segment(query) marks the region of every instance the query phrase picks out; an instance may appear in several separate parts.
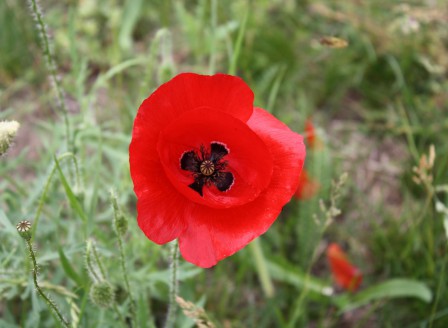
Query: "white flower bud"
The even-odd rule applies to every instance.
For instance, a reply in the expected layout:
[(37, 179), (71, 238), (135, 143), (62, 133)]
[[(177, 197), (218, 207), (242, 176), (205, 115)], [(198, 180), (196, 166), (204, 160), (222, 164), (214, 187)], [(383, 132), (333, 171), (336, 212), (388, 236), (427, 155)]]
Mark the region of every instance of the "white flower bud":
[(1, 121), (0, 124), (0, 156), (5, 155), (10, 146), (13, 140), (16, 135), (20, 125), (18, 122), (14, 121)]

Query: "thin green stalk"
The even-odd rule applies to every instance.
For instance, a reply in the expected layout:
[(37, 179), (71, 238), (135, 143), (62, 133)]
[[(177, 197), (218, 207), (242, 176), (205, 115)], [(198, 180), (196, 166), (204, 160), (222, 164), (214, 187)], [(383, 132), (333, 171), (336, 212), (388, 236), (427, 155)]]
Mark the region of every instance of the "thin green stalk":
[[(316, 214), (314, 218), (322, 227), (316, 239), (318, 242), (322, 239), (324, 234), (333, 221), (335, 217), (342, 213), (337, 206), (338, 201), (341, 196), (341, 191), (348, 177), (347, 173), (343, 173), (339, 178), (338, 181), (333, 181), (330, 196), (330, 205), (328, 208), (322, 200), (320, 202), (321, 211), (324, 216), (324, 220), (319, 220)], [(288, 327), (296, 327), (296, 322), (300, 317), (303, 310), (303, 304), (309, 292), (309, 284), (311, 276), (311, 270), (318, 257), (318, 248), (316, 244), (306, 272), (306, 277), (303, 289), (293, 306), (293, 313), (289, 321)]]
[[(91, 275), (92, 280), (95, 282), (99, 282), (103, 281), (103, 277), (100, 276), (101, 272), (99, 275), (97, 272), (95, 266), (92, 262), (91, 256), (89, 251), (87, 252), (86, 253), (86, 263), (88, 271)], [(100, 258), (96, 258), (97, 263), (99, 259)]]
[(64, 92), (57, 74), (57, 67), (52, 50), (48, 32), (43, 18), (43, 14), (37, 0), (28, 0), (29, 5), (34, 19), (36, 21), (37, 27), (42, 44), (43, 52), (47, 65), (50, 81), (56, 93), (57, 106), (64, 119), (66, 139), (67, 150), (73, 150), (70, 134), (70, 129), (68, 115), (68, 111), (65, 100)]
[(170, 265), (171, 277), (170, 284), (169, 301), (167, 315), (165, 324), (165, 328), (170, 328), (174, 327), (175, 317), (176, 311), (177, 309), (176, 296), (178, 293), (178, 280), (177, 276), (178, 264), (178, 245), (177, 240), (171, 243), (171, 252)]
[(102, 298), (95, 297), (96, 294), (94, 293), (92, 288), (97, 288), (102, 285), (103, 287), (106, 286), (112, 287), (107, 280), (106, 273), (100, 258), (93, 241), (89, 240), (87, 243), (86, 252), (86, 264), (88, 272), (93, 282), (90, 293), (90, 297), (92, 302), (96, 305), (103, 308), (107, 308), (111, 307), (116, 313), (123, 326), (126, 327), (128, 326), (125, 319), (119, 310), (117, 301), (113, 292), (109, 296), (112, 298), (105, 300), (100, 299)]
[(250, 248), (255, 260), (255, 264), (257, 271), (261, 284), (263, 291), (266, 297), (271, 298), (274, 294), (274, 289), (271, 277), (270, 276), (263, 253), (259, 239), (258, 238), (250, 243)]
[(119, 318), (119, 319), (124, 326), (126, 327), (126, 322), (123, 316), (119, 310), (116, 302), (113, 302), (113, 308)]
[(48, 298), (48, 296), (44, 293), (39, 285), (37, 277), (37, 273), (38, 267), (37, 263), (31, 242), (30, 240), (26, 240), (30, 257), (32, 259), (33, 271), (32, 269), (33, 275), (33, 279), (36, 290), (40, 296), (44, 299), (47, 304), (53, 311), (64, 326), (65, 327), (70, 327), (69, 323), (62, 315), (54, 302)]
[[(298, 299), (295, 302), (293, 307), (294, 311), (290, 320), (288, 327), (292, 328), (295, 327), (296, 322), (300, 317), (303, 310), (303, 303), (305, 299), (309, 292), (309, 284), (311, 276), (311, 270), (317, 258), (318, 253), (318, 249), (319, 248), (315, 247), (309, 264), (306, 273), (303, 288)], [(322, 230), (321, 228), (318, 238), (315, 240), (321, 240), (328, 226), (329, 225), (325, 224)]]
[(431, 205), (432, 204), (433, 194), (431, 191), (429, 191), (426, 196), (424, 205), (419, 215), (415, 221), (414, 224), (414, 228), (421, 224)]
[[(32, 233), (32, 238), (34, 238), (35, 234), (43, 207), (50, 185), (51, 180), (57, 168), (56, 164), (53, 164), (52, 168), (45, 183), (43, 191), (39, 200), (36, 212), (33, 220)], [(64, 159), (68, 158), (72, 158), (75, 167), (76, 177), (79, 184), (81, 181), (79, 167), (76, 157), (73, 153), (68, 152), (60, 155), (57, 159), (60, 163)]]
[(436, 293), (436, 298), (432, 307), (429, 320), (429, 328), (433, 328), (433, 324), (436, 319), (436, 312), (440, 299), (442, 292), (442, 291), (445, 287), (446, 282), (445, 277), (446, 265), (448, 261), (448, 257), (446, 253), (445, 254), (442, 266)]
[(76, 182), (79, 188), (83, 187), (82, 186), (81, 172), (80, 171), (78, 161), (75, 155), (74, 156), (73, 152), (71, 158), (72, 156), (73, 163), (75, 167), (75, 172)]
[(130, 309), (131, 327), (135, 321), (137, 323), (136, 309), (136, 305), (129, 282), (128, 273), (126, 265), (126, 261), (123, 244), (123, 236), (127, 233), (128, 224), (125, 215), (121, 211), (119, 207), (116, 192), (112, 189), (110, 192), (111, 199), (114, 216), (113, 224), (114, 226), (114, 230), (117, 236), (118, 240), (120, 255), (120, 262), (123, 275), (127, 291), (129, 296), (130, 302)]
[[(124, 278), (125, 283), (129, 297), (130, 303), (130, 316), (132, 321), (136, 320), (136, 307), (135, 300), (134, 300), (129, 281), (128, 276), (123, 245), (122, 239), (121, 236), (118, 236), (119, 247), (120, 253), (120, 259), (122, 271)], [(132, 327), (132, 322), (131, 325)]]
[(404, 122), (405, 126), (404, 125), (404, 130), (407, 140), (410, 152), (417, 164), (419, 162), (419, 158), (420, 158), (418, 150), (414, 139), (412, 130), (410, 122), (408, 115), (404, 107), (401, 103), (399, 104), (398, 105), (398, 109), (401, 116)]
[(216, 65), (216, 40), (217, 18), (217, 9), (218, 5), (217, 0), (211, 0), (211, 36), (210, 49), (209, 70), (209, 74), (213, 74), (215, 73)]
[(101, 262), (97, 251), (94, 243), (92, 243), (92, 251), (95, 258), (95, 260), (97, 264), (100, 271), (101, 276), (100, 280), (105, 280), (106, 276), (105, 271)]
[(245, 32), (248, 19), (249, 11), (248, 9), (245, 13), (242, 24), (241, 24), (235, 45), (232, 56), (229, 69), (229, 74), (234, 75), (236, 74), (237, 64)]

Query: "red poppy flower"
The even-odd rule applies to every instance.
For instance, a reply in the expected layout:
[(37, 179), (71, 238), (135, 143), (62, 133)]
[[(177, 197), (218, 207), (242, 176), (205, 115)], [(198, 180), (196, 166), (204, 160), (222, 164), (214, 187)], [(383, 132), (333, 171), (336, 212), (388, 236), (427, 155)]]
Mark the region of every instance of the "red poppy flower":
[(320, 186), (319, 181), (318, 183), (315, 179), (311, 178), (305, 169), (303, 169), (300, 175), (299, 180), (299, 184), (297, 189), (294, 195), (294, 198), (301, 200), (303, 200), (310, 199), (316, 195), (319, 190)]
[(362, 274), (358, 268), (352, 265), (344, 251), (336, 244), (332, 242), (327, 249), (327, 257), (332, 273), (334, 279), (339, 286), (350, 291), (354, 291), (358, 288), (362, 281)]
[(183, 72), (164, 84), (142, 103), (135, 118), (130, 149), (130, 168), (137, 200), (138, 224), (149, 239), (159, 244), (163, 244), (178, 238), (180, 250), (185, 259), (201, 267), (209, 267), (239, 250), (270, 227), (296, 190), (305, 157), (305, 148), (301, 136), (293, 132), (284, 124), (263, 109), (253, 107), (253, 94), (249, 87), (238, 77), (222, 74), (206, 76)]

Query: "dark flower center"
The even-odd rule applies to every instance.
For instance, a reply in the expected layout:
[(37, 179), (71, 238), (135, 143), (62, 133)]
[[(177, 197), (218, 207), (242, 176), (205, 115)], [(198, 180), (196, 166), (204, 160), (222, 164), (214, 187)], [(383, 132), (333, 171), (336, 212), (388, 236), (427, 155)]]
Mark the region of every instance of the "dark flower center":
[(191, 172), (194, 179), (194, 182), (188, 186), (203, 196), (203, 187), (208, 186), (215, 185), (218, 190), (222, 192), (228, 191), (231, 187), (234, 181), (234, 178), (231, 172), (225, 171), (228, 162), (222, 159), (230, 152), (224, 144), (216, 142), (212, 142), (210, 145), (210, 151), (201, 145), (199, 152), (192, 150), (183, 153), (180, 160), (180, 165), (181, 169)]

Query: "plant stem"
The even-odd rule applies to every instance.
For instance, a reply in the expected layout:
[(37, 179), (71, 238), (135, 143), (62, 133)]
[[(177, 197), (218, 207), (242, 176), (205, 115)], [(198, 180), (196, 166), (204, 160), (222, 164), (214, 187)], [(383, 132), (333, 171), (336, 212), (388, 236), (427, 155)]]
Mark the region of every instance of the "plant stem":
[(57, 316), (60, 321), (64, 326), (65, 327), (70, 327), (70, 325), (66, 319), (64, 319), (64, 318), (57, 307), (54, 302), (49, 299), (47, 295), (43, 292), (38, 283), (37, 274), (38, 267), (37, 264), (34, 252), (32, 246), (31, 242), (30, 240), (26, 240), (30, 257), (32, 259), (33, 271), (32, 269), (33, 275), (33, 279), (35, 287), (38, 293), (45, 301), (48, 305), (54, 312)]
[(126, 328), (126, 322), (124, 318), (119, 310), (116, 302), (113, 302), (113, 308), (119, 318), (119, 319), (124, 325)]
[(91, 275), (92, 280), (95, 282), (99, 282), (103, 280), (100, 276), (101, 272), (100, 274), (97, 273), (94, 265), (92, 262), (91, 255), (88, 253), (86, 253), (86, 262), (87, 268), (88, 270)]
[(106, 276), (105, 271), (101, 262), (97, 251), (94, 243), (92, 243), (92, 251), (96, 262), (100, 271), (101, 276), (99, 280), (99, 281), (106, 280)]
[(216, 40), (217, 18), (217, 9), (218, 5), (217, 0), (211, 0), (211, 36), (210, 49), (209, 70), (209, 74), (213, 74), (215, 73), (216, 61)]
[[(123, 247), (123, 244), (121, 236), (117, 234), (118, 238), (120, 254), (120, 259), (122, 271), (124, 278), (125, 283), (129, 297), (130, 301), (130, 314), (131, 320), (133, 323), (136, 319), (136, 307), (134, 299), (132, 294), (130, 285), (128, 277), (127, 269), (125, 259)], [(131, 328), (133, 324), (131, 322)]]
[(178, 284), (177, 278), (178, 262), (178, 245), (177, 240), (171, 243), (171, 250), (170, 265), (171, 273), (170, 288), (169, 299), (168, 310), (165, 324), (165, 328), (171, 328), (174, 326), (176, 309), (177, 309), (177, 304), (175, 299), (177, 294)]
[(317, 242), (311, 257), (306, 273), (306, 277), (303, 288), (298, 298), (293, 305), (293, 312), (288, 325), (291, 328), (296, 326), (296, 322), (300, 317), (304, 308), (303, 304), (309, 292), (309, 284), (311, 276), (311, 271), (313, 266), (319, 255), (318, 242), (323, 239), (324, 234), (333, 221), (335, 217), (341, 213), (337, 205), (338, 201), (341, 196), (341, 190), (347, 179), (347, 173), (343, 173), (337, 181), (333, 181), (330, 196), (330, 207), (327, 208), (321, 199), (321, 210), (323, 213), (325, 221), (321, 221), (322, 227), (316, 237)]
[(433, 324), (436, 319), (436, 313), (437, 307), (439, 303), (442, 292), (444, 288), (445, 280), (445, 273), (446, 265), (448, 261), (448, 257), (445, 253), (441, 270), (439, 281), (437, 287), (436, 295), (435, 300), (433, 304), (429, 318), (429, 328), (433, 328)]
[(406, 136), (408, 144), (409, 150), (411, 154), (416, 162), (417, 164), (419, 161), (419, 154), (414, 138), (413, 133), (408, 115), (406, 110), (403, 105), (403, 104), (399, 103), (397, 106), (400, 114), (402, 118), (405, 125), (404, 128), (404, 132)]
[(243, 41), (247, 23), (249, 14), (249, 8), (245, 13), (243, 20), (240, 27), (233, 51), (232, 56), (230, 60), (229, 73), (230, 75), (234, 75), (236, 74), (238, 58), (239, 56)]
[(259, 239), (258, 238), (250, 243), (250, 248), (255, 260), (255, 264), (259, 277), (263, 291), (266, 297), (271, 298), (274, 294), (274, 289), (272, 281), (268, 270)]
[(68, 110), (65, 102), (64, 91), (57, 75), (57, 67), (54, 58), (47, 29), (43, 19), (43, 14), (38, 3), (38, 0), (28, 0), (33, 17), (36, 22), (38, 31), (42, 42), (43, 53), (46, 61), (49, 74), (50, 81), (55, 91), (56, 95), (58, 109), (62, 114), (64, 119), (66, 139), (67, 150), (72, 152), (73, 148), (70, 136), (70, 129), (68, 115)]
[[(42, 212), (46, 197), (50, 187), (50, 183), (53, 176), (56, 171), (56, 164), (53, 164), (49, 174), (45, 182), (43, 190), (40, 198), (39, 199), (37, 209), (33, 220), (32, 233), (32, 238), (34, 238), (37, 228), (41, 212)], [(76, 174), (79, 185), (81, 182), (79, 166), (76, 158), (73, 153), (68, 152), (60, 155), (57, 159), (60, 163), (64, 159), (68, 158), (72, 158), (75, 169)]]

